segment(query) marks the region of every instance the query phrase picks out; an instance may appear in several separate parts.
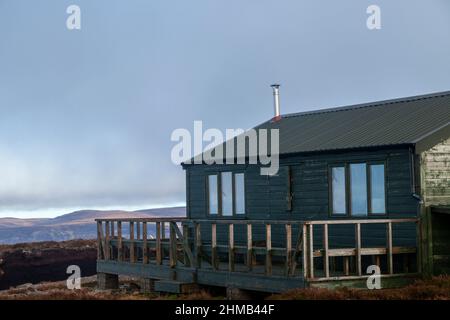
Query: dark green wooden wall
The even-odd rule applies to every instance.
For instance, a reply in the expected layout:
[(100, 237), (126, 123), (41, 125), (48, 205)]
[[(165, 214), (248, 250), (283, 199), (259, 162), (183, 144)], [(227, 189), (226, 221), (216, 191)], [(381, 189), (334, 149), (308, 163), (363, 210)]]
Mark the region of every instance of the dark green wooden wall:
[[(385, 161), (387, 177), (386, 186), (388, 215), (379, 217), (397, 218), (410, 217), (416, 217), (418, 210), (418, 201), (412, 197), (413, 187), (411, 160), (411, 154), (408, 148), (394, 148), (360, 151), (351, 151), (335, 153), (320, 153), (285, 157), (280, 159), (280, 169), (277, 176), (266, 176), (260, 175), (260, 167), (256, 165), (191, 165), (185, 166), (187, 183), (187, 214), (190, 219), (217, 219), (207, 215), (207, 207), (206, 176), (210, 173), (225, 171), (245, 171), (246, 205), (246, 212), (245, 219), (270, 219), (277, 220), (288, 219), (309, 220), (336, 219), (329, 216), (329, 188), (328, 177), (330, 165), (349, 162), (380, 161)], [(330, 245), (335, 247), (350, 245), (354, 243), (354, 232), (351, 226), (331, 226), (330, 231)], [(385, 227), (380, 225), (369, 227), (363, 225), (363, 245), (385, 244)], [(415, 243), (415, 228), (412, 224), (401, 227), (394, 226), (394, 245)], [(288, 192), (288, 169), (289, 165), (291, 169), (293, 198), (291, 211), (288, 210), (287, 196)], [(283, 243), (284, 237), (284, 227), (273, 227), (273, 239), (275, 243)], [(244, 228), (238, 228), (235, 233), (238, 240), (244, 240), (246, 234)], [(264, 240), (264, 234), (262, 228), (257, 228), (255, 240)], [(320, 245), (322, 236), (318, 226), (315, 231), (316, 244)], [(223, 240), (226, 235), (226, 228), (218, 228), (219, 237)], [(205, 233), (204, 239), (208, 239), (208, 233)]]

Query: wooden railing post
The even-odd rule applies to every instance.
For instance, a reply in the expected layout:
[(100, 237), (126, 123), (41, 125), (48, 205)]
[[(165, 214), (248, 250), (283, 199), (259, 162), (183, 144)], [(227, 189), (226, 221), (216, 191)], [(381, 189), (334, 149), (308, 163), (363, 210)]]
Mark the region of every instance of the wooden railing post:
[(199, 223), (195, 223), (195, 241), (196, 245), (195, 250), (196, 260), (196, 264), (197, 268), (201, 268), (201, 263), (202, 257), (201, 259), (202, 251), (201, 231), (201, 226)]
[(290, 271), (292, 268), (292, 229), (291, 224), (287, 224), (285, 225), (286, 231), (286, 257), (285, 272), (286, 276), (289, 276), (290, 275)]
[(102, 260), (104, 257), (104, 250), (102, 242), (103, 242), (103, 234), (102, 230), (103, 226), (102, 225), (102, 221), (97, 221), (97, 258), (98, 260)]
[(131, 221), (129, 223), (129, 233), (130, 231), (129, 237), (130, 243), (129, 247), (130, 257), (130, 262), (133, 263), (135, 262), (135, 252), (134, 233), (134, 223), (135, 222)]
[(329, 266), (329, 256), (328, 248), (329, 250), (328, 239), (328, 224), (325, 223), (323, 226), (324, 226), (323, 240), (324, 244), (324, 254), (323, 259), (324, 257), (324, 264), (323, 262), (325, 276), (327, 279), (330, 275)]
[(313, 224), (309, 224), (309, 275), (311, 279), (314, 278), (314, 254), (313, 235), (313, 229), (314, 225)]
[(183, 230), (183, 244), (184, 262), (185, 266), (192, 267), (192, 265), (193, 261), (191, 261), (187, 250), (189, 250), (189, 228), (187, 224), (183, 224), (182, 228)]
[(249, 271), (252, 271), (253, 267), (253, 248), (252, 229), (252, 224), (248, 223), (250, 224), (247, 224), (247, 266)]
[(172, 268), (176, 267), (177, 263), (177, 240), (175, 228), (174, 229), (173, 223), (169, 223), (169, 232), (170, 230), (169, 237), (170, 237), (169, 244), (170, 242), (169, 251), (170, 267)]
[(160, 265), (162, 264), (162, 256), (161, 237), (161, 224), (160, 222), (156, 222), (156, 262), (159, 266)]
[(231, 222), (231, 224), (229, 224), (229, 247), (229, 271), (232, 272), (234, 271), (234, 260), (235, 256), (234, 251), (234, 226)]
[(388, 222), (386, 226), (387, 228), (387, 260), (388, 272), (389, 274), (393, 274), (393, 261), (392, 242), (392, 223), (390, 222)]
[(105, 224), (105, 247), (104, 245), (105, 251), (105, 260), (109, 260), (110, 258), (110, 230), (109, 221), (106, 221)]
[(266, 275), (272, 275), (272, 249), (271, 230), (271, 226), (270, 224), (266, 224), (266, 265), (265, 271)]
[(308, 262), (308, 255), (307, 236), (307, 225), (305, 224), (303, 224), (302, 229), (302, 238), (303, 248), (302, 252), (303, 268), (303, 273), (304, 279), (308, 279), (308, 269), (309, 271)]
[(162, 239), (166, 239), (166, 230), (165, 223), (163, 220), (161, 223), (161, 237)]
[(361, 251), (361, 225), (360, 223), (356, 223), (355, 225), (356, 249), (356, 265), (357, 275), (360, 276), (362, 275), (362, 270)]
[(115, 234), (115, 222), (113, 221), (111, 221), (111, 237), (114, 238)]
[(211, 243), (211, 247), (212, 245), (211, 252), (211, 264), (214, 270), (217, 270), (218, 268), (217, 246), (217, 225), (214, 223), (212, 223), (211, 226), (211, 236), (212, 234)]
[(140, 222), (138, 222), (140, 221), (136, 222), (136, 240), (140, 240), (141, 236), (140, 238), (141, 234), (140, 227)]
[(148, 252), (147, 233), (148, 231), (147, 226), (147, 222), (143, 222), (142, 227), (143, 228), (142, 233), (143, 247), (142, 251), (143, 257), (143, 264), (147, 264), (148, 262)]
[(123, 259), (123, 245), (122, 228), (122, 222), (120, 221), (117, 222), (118, 241), (118, 260), (120, 263)]

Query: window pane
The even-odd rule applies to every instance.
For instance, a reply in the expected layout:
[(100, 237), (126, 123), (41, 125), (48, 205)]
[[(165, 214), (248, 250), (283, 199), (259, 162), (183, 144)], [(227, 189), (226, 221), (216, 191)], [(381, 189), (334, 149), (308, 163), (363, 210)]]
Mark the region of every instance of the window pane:
[(366, 163), (362, 163), (360, 164), (350, 164), (350, 178), (351, 200), (351, 209), (352, 215), (356, 216), (367, 215), (367, 178)]
[(332, 198), (333, 214), (346, 214), (346, 201), (345, 184), (346, 186), (345, 177), (345, 167), (332, 167)]
[(218, 191), (217, 189), (218, 185), (217, 180), (217, 175), (209, 175), (208, 177), (209, 197), (209, 213), (212, 214), (218, 214)]
[(221, 177), (222, 207), (222, 215), (225, 216), (230, 216), (233, 214), (232, 195), (232, 173), (230, 172), (223, 172), (221, 173)]
[(245, 191), (244, 174), (242, 173), (238, 173), (240, 174), (235, 174), (235, 202), (236, 214), (245, 214)]
[(370, 165), (371, 185), (371, 206), (372, 212), (370, 213), (377, 214), (386, 214), (385, 201), (385, 169), (383, 163), (379, 165)]

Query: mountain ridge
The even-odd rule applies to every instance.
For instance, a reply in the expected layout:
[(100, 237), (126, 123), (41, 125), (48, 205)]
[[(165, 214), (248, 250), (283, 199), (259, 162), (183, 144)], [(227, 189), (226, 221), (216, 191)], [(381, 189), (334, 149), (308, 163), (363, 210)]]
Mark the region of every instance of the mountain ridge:
[(25, 219), (6, 217), (0, 219), (0, 244), (12, 244), (25, 242), (48, 241), (61, 241), (77, 239), (91, 239), (96, 238), (96, 228), (95, 219), (102, 218), (125, 218), (129, 217), (138, 218), (165, 217), (185, 217), (185, 207), (167, 207), (165, 208), (144, 209), (135, 211), (117, 210), (80, 210), (58, 216), (54, 218), (41, 218)]

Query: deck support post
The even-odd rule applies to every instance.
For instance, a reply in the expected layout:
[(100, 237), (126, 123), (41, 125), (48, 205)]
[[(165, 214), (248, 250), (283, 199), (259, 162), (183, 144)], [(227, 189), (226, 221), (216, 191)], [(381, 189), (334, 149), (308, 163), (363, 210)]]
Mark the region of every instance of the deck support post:
[(102, 273), (97, 273), (97, 285), (100, 290), (105, 290), (118, 289), (119, 287), (119, 282), (118, 275), (114, 274)]
[(308, 279), (308, 259), (307, 232), (307, 225), (304, 223), (302, 227), (302, 237), (303, 247), (302, 251), (303, 269), (303, 273), (304, 279)]
[(313, 236), (314, 226), (313, 224), (309, 224), (309, 276), (312, 280), (314, 277), (314, 253)]

